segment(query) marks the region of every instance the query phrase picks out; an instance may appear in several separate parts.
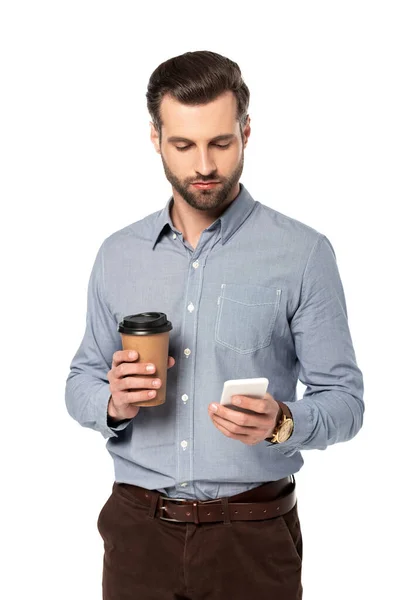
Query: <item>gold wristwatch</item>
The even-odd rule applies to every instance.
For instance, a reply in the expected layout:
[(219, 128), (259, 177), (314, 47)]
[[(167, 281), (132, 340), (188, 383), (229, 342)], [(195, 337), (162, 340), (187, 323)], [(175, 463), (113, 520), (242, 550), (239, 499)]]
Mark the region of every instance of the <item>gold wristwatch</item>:
[(287, 441), (290, 437), (293, 431), (294, 423), (291, 413), (287, 405), (281, 402), (276, 400), (281, 408), (281, 416), (278, 420), (278, 422), (273, 432), (272, 437), (266, 438), (266, 441), (270, 441), (272, 443), (281, 443)]

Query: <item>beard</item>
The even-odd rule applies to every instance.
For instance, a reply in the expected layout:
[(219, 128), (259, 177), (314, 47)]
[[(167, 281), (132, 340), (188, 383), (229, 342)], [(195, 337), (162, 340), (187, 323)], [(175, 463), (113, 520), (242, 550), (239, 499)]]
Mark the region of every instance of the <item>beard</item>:
[(207, 179), (211, 181), (216, 180), (221, 182), (216, 187), (207, 190), (203, 190), (193, 187), (190, 182), (186, 183), (176, 177), (169, 168), (161, 152), (161, 157), (166, 178), (172, 186), (189, 205), (198, 210), (207, 211), (220, 207), (224, 204), (239, 181), (242, 174), (244, 163), (244, 148), (239, 163), (232, 174), (224, 180), (217, 176), (209, 176)]

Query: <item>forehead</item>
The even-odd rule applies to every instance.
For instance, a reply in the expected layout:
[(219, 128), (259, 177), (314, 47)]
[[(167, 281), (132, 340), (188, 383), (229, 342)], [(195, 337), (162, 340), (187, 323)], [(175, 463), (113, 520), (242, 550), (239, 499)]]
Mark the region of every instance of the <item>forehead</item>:
[(191, 139), (212, 138), (222, 132), (227, 133), (235, 133), (238, 127), (238, 123), (236, 119), (236, 113), (237, 109), (236, 98), (232, 92), (227, 92), (214, 100), (205, 104), (192, 106), (183, 104), (168, 95), (164, 96), (160, 105), (160, 111), (163, 127), (167, 135), (180, 136)]

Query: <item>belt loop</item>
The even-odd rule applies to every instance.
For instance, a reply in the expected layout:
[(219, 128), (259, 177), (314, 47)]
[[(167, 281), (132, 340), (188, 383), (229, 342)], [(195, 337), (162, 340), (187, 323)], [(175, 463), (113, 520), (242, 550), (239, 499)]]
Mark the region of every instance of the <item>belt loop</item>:
[(230, 518), (229, 509), (228, 498), (226, 497), (222, 497), (221, 499), (223, 510), (224, 521), (224, 525), (230, 525), (232, 524)]
[(150, 507), (148, 513), (147, 518), (154, 519), (158, 503), (158, 500), (161, 494), (160, 492), (154, 492), (151, 497)]
[(199, 524), (200, 523), (199, 519), (198, 508), (198, 502), (196, 501), (194, 501), (192, 506), (193, 508), (193, 512), (194, 522), (195, 524)]

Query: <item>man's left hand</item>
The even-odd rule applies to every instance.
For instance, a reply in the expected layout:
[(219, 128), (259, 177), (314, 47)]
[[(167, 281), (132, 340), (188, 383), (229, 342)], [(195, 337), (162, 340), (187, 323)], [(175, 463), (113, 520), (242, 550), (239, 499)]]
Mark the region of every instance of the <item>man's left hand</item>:
[(231, 409), (224, 405), (213, 403), (217, 408), (216, 412), (212, 410), (212, 403), (208, 407), (208, 412), (215, 426), (226, 436), (240, 441), (248, 445), (254, 445), (263, 441), (267, 438), (271, 437), (276, 426), (278, 417), (280, 413), (280, 407), (271, 394), (266, 393), (262, 399), (256, 399), (248, 396), (238, 395), (232, 396), (231, 401), (234, 405), (244, 409), (254, 411), (254, 415)]

